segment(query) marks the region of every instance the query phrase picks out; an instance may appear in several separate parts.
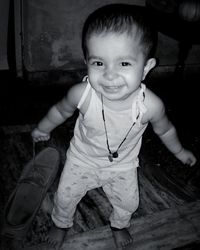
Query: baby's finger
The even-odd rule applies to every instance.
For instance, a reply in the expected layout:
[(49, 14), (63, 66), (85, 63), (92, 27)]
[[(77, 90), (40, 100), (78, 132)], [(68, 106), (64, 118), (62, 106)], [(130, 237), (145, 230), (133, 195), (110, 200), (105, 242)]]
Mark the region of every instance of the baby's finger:
[(187, 160), (185, 164), (190, 166), (194, 166), (196, 162), (196, 159), (191, 159), (191, 158)]

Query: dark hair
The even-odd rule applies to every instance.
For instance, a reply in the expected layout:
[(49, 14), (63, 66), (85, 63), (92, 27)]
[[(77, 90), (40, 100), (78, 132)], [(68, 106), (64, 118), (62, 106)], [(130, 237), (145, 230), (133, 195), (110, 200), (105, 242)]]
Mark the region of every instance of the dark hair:
[(112, 4), (101, 7), (89, 15), (84, 24), (82, 34), (82, 46), (83, 52), (85, 59), (87, 56), (87, 41), (92, 34), (99, 34), (103, 32), (114, 32), (120, 34), (126, 32), (131, 35), (133, 31), (133, 27), (136, 28), (136, 31), (140, 38), (141, 46), (146, 59), (153, 57), (155, 53), (157, 42), (157, 34), (156, 30), (152, 27), (147, 11), (145, 7), (133, 5), (123, 4)]

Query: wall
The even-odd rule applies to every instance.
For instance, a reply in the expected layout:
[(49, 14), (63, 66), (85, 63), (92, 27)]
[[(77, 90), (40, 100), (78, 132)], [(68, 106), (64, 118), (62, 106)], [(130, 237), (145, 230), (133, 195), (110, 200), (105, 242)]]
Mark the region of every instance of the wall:
[[(115, 3), (120, 2), (145, 6), (145, 0), (95, 0), (78, 0), (74, 1), (70, 0), (30, 0), (28, 1), (23, 1), (23, 33), (22, 31), (24, 42), (24, 64), (27, 71), (32, 72), (55, 70), (67, 70), (83, 68), (84, 66), (81, 48), (81, 31), (85, 18), (94, 10), (99, 7), (109, 3)], [(159, 65), (175, 65), (177, 62), (178, 52), (179, 50), (177, 41), (162, 33), (159, 33), (159, 44), (157, 54), (156, 56), (159, 57)], [(187, 64), (195, 64), (200, 62), (200, 50), (199, 45), (194, 45), (186, 61)]]
[[(43, 71), (53, 69), (71, 69), (83, 66), (83, 61), (81, 47), (81, 30), (85, 19), (90, 12), (103, 5), (114, 2), (121, 2), (118, 0), (113, 1), (105, 0), (98, 1), (84, 0), (69, 1), (63, 0), (57, 0), (59, 1), (51, 0), (46, 1), (44, 0), (32, 0), (28, 1), (24, 1), (24, 30), (25, 52), (25, 65), (28, 71)], [(144, 0), (126, 0), (127, 3), (134, 3), (140, 5), (144, 5)]]
[(7, 52), (7, 39), (8, 31), (7, 33), (8, 28), (8, 24), (9, 6), (9, 1), (7, 0), (1, 0), (0, 3), (0, 70), (4, 70), (8, 69)]

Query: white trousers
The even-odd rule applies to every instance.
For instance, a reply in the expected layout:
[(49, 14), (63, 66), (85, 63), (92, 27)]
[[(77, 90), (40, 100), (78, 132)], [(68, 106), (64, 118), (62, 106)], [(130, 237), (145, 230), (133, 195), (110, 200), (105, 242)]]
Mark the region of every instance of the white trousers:
[(66, 161), (60, 180), (57, 192), (55, 193), (54, 202), (54, 207), (52, 213), (52, 219), (56, 226), (60, 228), (68, 228), (73, 225), (73, 221), (74, 215), (77, 205), (82, 198), (86, 193), (88, 191), (95, 188), (102, 187), (105, 193), (113, 208), (112, 212), (109, 219), (112, 227), (121, 228), (129, 227), (130, 223), (131, 215), (135, 212), (138, 207), (139, 203), (139, 196), (138, 185), (137, 168), (125, 171), (105, 171), (97, 169), (90, 168), (82, 166)]

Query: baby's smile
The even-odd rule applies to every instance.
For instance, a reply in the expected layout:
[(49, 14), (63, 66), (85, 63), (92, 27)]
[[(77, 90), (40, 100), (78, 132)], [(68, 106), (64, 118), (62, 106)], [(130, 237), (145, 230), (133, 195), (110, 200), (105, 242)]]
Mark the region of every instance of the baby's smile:
[(124, 86), (122, 85), (104, 85), (102, 86), (105, 92), (113, 92), (111, 93), (116, 92), (117, 92)]

